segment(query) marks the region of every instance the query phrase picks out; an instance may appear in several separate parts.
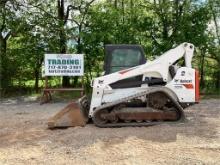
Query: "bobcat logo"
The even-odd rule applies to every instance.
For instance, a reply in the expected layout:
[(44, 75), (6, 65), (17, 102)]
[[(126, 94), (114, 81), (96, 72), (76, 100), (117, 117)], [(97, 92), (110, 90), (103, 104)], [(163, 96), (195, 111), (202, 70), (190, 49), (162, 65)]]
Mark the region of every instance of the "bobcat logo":
[(185, 71), (182, 71), (181, 74), (181, 76), (185, 76)]

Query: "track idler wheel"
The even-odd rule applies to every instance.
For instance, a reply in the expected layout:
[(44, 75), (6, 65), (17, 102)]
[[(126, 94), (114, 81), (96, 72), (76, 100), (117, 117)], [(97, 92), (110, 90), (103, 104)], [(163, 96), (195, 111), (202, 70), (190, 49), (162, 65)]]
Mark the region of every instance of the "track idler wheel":
[(103, 110), (99, 111), (96, 115), (96, 117), (95, 121), (93, 120), (95, 123), (100, 124), (104, 124), (108, 122), (108, 120), (106, 116), (109, 114), (108, 110)]

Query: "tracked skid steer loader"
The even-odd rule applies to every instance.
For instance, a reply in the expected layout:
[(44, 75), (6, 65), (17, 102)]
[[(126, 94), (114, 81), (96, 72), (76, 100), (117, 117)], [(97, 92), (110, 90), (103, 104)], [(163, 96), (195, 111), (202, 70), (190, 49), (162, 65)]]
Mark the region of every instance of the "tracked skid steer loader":
[[(91, 82), (91, 86), (93, 89), (91, 100), (86, 96), (80, 98), (77, 102), (71, 103), (54, 116), (49, 119), (48, 126), (50, 128), (78, 126), (85, 126), (90, 118), (97, 127), (113, 127), (136, 126), (145, 126), (154, 125), (162, 123), (169, 123), (183, 121), (185, 117), (183, 109), (186, 107), (199, 102), (199, 75), (197, 70), (193, 69), (191, 65), (194, 49), (194, 45), (190, 43), (183, 43), (178, 46), (166, 52), (154, 60), (152, 61), (146, 61), (143, 49), (138, 45), (106, 45), (105, 48), (104, 75), (96, 78)], [(179, 66), (179, 61), (180, 61), (185, 63)]]

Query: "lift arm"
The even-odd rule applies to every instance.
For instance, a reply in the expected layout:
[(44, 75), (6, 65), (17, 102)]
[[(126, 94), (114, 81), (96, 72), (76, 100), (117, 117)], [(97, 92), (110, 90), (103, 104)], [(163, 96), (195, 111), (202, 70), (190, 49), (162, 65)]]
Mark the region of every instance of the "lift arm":
[(150, 61), (142, 65), (131, 68), (113, 73), (111, 74), (96, 78), (94, 80), (92, 83), (92, 87), (95, 88), (109, 88), (109, 86), (108, 85), (118, 81), (121, 80), (148, 73), (156, 73), (160, 79), (162, 77), (165, 82), (169, 81), (169, 74), (168, 76), (169, 66), (170, 66), (183, 57), (184, 57), (186, 67), (192, 68), (191, 67), (191, 63), (193, 55), (194, 49), (194, 45), (189, 43), (183, 43), (178, 46), (177, 47), (166, 52), (154, 61)]

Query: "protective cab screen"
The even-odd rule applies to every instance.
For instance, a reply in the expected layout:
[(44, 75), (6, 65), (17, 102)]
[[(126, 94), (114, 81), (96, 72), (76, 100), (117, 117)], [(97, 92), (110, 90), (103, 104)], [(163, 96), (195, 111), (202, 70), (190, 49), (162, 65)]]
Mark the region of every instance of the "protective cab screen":
[(129, 49), (116, 49), (114, 50), (113, 50), (110, 63), (110, 73), (116, 72), (121, 70), (133, 67), (139, 65), (141, 60), (142, 56), (141, 52), (139, 50)]

